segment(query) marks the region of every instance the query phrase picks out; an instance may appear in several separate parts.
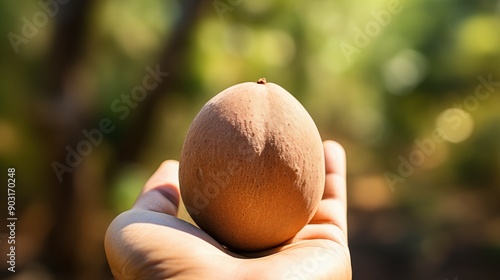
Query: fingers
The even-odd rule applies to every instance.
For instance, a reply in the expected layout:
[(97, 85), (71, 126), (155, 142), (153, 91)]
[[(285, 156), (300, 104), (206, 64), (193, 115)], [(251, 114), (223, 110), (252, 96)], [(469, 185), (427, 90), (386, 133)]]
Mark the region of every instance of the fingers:
[(339, 143), (332, 141), (324, 141), (325, 164), (326, 178), (325, 188), (324, 192), (323, 199), (327, 199), (331, 198), (340, 199), (345, 202), (346, 198), (346, 159), (345, 152), (343, 148)]
[(162, 163), (158, 169), (146, 183), (142, 190), (133, 207), (134, 208), (158, 212), (176, 216), (178, 209), (180, 197), (179, 191), (178, 170), (179, 163), (173, 160), (169, 160)]
[(344, 241), (347, 242), (347, 213), (346, 190), (346, 164), (345, 151), (339, 143), (332, 141), (324, 141), (325, 165), (325, 169), (326, 173), (324, 195), (315, 215), (313, 217), (310, 223), (313, 224), (326, 224), (335, 225), (342, 233)]

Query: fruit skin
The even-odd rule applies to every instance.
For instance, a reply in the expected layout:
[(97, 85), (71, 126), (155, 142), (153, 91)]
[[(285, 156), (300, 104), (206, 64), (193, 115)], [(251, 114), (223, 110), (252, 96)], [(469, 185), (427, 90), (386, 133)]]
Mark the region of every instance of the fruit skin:
[(280, 86), (260, 79), (258, 83), (252, 82), (241, 83), (226, 89), (208, 101), (195, 118), (190, 127), (185, 140), (180, 160), (179, 178), (182, 198), (189, 213), (198, 226), (221, 243), (234, 250), (241, 251), (258, 251), (275, 246), (291, 238), (309, 222), (315, 212), (323, 194), (325, 179), (325, 168), (323, 148), (321, 138), (314, 122), (303, 106), (289, 93)]

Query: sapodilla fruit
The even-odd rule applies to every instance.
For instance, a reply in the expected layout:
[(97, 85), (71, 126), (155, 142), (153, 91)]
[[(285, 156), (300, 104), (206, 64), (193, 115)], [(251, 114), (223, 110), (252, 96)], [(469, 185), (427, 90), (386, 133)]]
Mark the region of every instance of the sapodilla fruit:
[(188, 212), (199, 227), (228, 248), (238, 251), (255, 251), (273, 247), (290, 239), (309, 222), (316, 210), (323, 194), (325, 179), (325, 168), (323, 147), (320, 135), (312, 118), (301, 104), (289, 93), (278, 85), (259, 79), (258, 83), (250, 82), (238, 84), (223, 91), (207, 102), (195, 118), (188, 131), (184, 144), (180, 160), (179, 176), (182, 198)]

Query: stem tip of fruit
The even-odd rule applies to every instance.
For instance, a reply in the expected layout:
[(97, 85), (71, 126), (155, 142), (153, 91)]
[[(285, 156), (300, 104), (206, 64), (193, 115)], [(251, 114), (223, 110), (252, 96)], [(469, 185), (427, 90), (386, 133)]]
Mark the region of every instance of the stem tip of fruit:
[(259, 84), (266, 84), (267, 80), (266, 82), (266, 78), (259, 78), (257, 82)]

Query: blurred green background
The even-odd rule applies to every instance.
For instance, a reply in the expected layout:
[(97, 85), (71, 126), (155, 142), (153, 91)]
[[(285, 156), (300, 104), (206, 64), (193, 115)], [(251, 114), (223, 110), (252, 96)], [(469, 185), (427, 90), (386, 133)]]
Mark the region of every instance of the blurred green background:
[[(1, 226), (0, 279), (111, 279), (103, 248), (103, 237), (107, 226), (114, 217), (131, 206), (142, 185), (164, 159), (178, 159), (189, 124), (208, 99), (230, 85), (263, 77), (284, 87), (303, 103), (317, 124), (323, 139), (334, 139), (346, 147), (348, 163), (349, 231), (354, 279), (500, 279), (500, 1), (431, 0), (417, 1), (293, 1), (237, 0), (196, 1), (124, 0), (44, 0), (40, 1), (0, 1), (1, 60), (0, 67), (0, 169), (6, 181), (8, 167), (16, 167), (17, 262), (15, 275), (6, 270), (7, 230)], [(2, 189), (2, 222), (7, 214), (6, 185)], [(145, 84), (143, 80), (156, 69), (164, 73)], [(70, 150), (82, 151), (69, 159), (74, 166), (67, 162)]]

